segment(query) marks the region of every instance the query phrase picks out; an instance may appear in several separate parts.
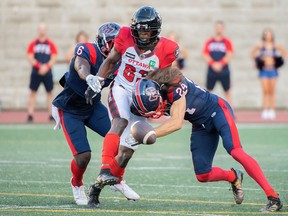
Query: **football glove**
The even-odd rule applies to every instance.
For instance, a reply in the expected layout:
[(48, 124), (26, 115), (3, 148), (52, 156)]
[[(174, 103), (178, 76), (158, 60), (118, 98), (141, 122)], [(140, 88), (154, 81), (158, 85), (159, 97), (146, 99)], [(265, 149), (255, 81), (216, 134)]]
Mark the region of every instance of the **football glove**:
[(87, 105), (88, 104), (93, 105), (93, 98), (97, 96), (98, 93), (94, 92), (88, 85), (88, 87), (85, 92), (85, 97)]
[(91, 74), (87, 76), (86, 79), (87, 84), (95, 93), (99, 93), (100, 92), (102, 87), (102, 83), (104, 80), (104, 78), (97, 76), (91, 75)]

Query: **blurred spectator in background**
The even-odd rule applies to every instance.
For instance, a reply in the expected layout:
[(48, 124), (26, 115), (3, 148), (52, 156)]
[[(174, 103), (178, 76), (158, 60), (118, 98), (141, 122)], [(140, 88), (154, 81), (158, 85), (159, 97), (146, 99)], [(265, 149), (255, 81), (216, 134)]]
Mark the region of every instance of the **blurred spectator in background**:
[[(180, 70), (184, 69), (186, 65), (186, 61), (189, 55), (188, 56), (188, 51), (182, 46), (178, 44), (179, 46), (179, 54), (177, 60), (173, 62), (172, 66), (177, 66)], [(178, 43), (178, 37), (176, 33), (172, 32), (169, 33), (167, 38), (173, 41)]]
[(31, 91), (30, 92), (28, 104), (28, 116), (27, 121), (32, 123), (35, 109), (36, 99), (36, 94), (39, 87), (42, 82), (45, 87), (47, 94), (47, 103), (49, 110), (49, 120), (53, 120), (51, 109), (52, 109), (51, 105), (52, 101), (53, 80), (51, 68), (56, 61), (57, 53), (57, 49), (55, 45), (51, 40), (47, 38), (47, 29), (46, 24), (42, 23), (38, 27), (38, 37), (31, 42), (28, 47), (27, 52), (28, 61), (32, 66), (32, 71), (30, 79), (30, 83), (29, 87)]
[(255, 46), (251, 54), (259, 71), (259, 77), (261, 84), (263, 97), (262, 108), (263, 110), (261, 116), (264, 119), (270, 119), (272, 120), (276, 118), (275, 105), (275, 98), (276, 82), (278, 75), (277, 69), (284, 64), (284, 59), (287, 54), (284, 48), (280, 45), (275, 43), (275, 39), (273, 31), (268, 28), (263, 31), (262, 38), (262, 42)]
[(230, 71), (228, 64), (231, 59), (233, 51), (232, 43), (228, 38), (224, 36), (224, 21), (216, 21), (215, 26), (215, 35), (207, 40), (204, 46), (203, 52), (203, 56), (205, 60), (208, 64), (208, 68), (206, 86), (207, 90), (211, 92), (215, 88), (216, 81), (220, 81), (224, 90), (225, 94), (225, 98), (231, 106), (232, 104), (231, 92), (230, 88), (231, 84)]
[(74, 55), (74, 50), (77, 44), (79, 43), (83, 43), (88, 42), (88, 38), (89, 38), (87, 33), (83, 31), (80, 31), (76, 36), (75, 40), (75, 44), (71, 45), (71, 46), (67, 53), (66, 52), (66, 56), (65, 59), (68, 64)]

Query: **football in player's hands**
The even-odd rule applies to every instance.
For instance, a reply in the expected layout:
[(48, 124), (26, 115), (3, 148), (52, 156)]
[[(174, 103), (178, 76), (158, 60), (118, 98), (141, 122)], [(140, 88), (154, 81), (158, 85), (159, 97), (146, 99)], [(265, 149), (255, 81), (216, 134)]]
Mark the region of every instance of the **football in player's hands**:
[(156, 142), (156, 137), (157, 139), (156, 133), (153, 127), (148, 123), (144, 121), (137, 121), (133, 123), (131, 127), (131, 133), (134, 138), (134, 139), (143, 144), (152, 144)]

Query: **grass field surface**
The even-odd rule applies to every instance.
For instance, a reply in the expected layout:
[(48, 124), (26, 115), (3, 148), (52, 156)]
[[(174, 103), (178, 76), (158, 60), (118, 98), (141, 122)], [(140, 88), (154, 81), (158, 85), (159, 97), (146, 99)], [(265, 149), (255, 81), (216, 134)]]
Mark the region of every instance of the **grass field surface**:
[[(189, 142), (191, 126), (185, 124), (182, 130), (163, 138), (159, 138), (156, 144), (149, 146), (140, 146), (127, 168), (125, 178), (127, 182), (142, 198), (138, 201), (128, 201), (119, 193), (111, 191), (108, 187), (104, 188), (100, 199), (101, 205), (99, 209), (91, 209), (74, 205), (69, 181), (71, 177), (70, 170), (71, 153), (65, 140), (62, 131), (52, 131), (53, 125), (47, 124), (21, 124), (15, 125), (9, 124), (0, 126), (0, 215), (10, 216), (37, 215), (83, 215), (87, 216), (94, 215), (108, 216), (113, 215), (206, 215), (263, 215), (259, 210), (267, 201), (265, 195), (258, 185), (250, 178), (240, 165), (227, 154), (220, 142), (214, 161), (214, 165), (227, 169), (234, 167), (244, 171), (243, 187), (245, 195), (243, 205), (235, 205), (231, 190), (229, 191), (230, 185), (226, 182), (200, 183), (196, 180), (193, 169), (189, 147)], [(239, 124), (239, 131), (244, 149), (258, 161), (270, 182), (281, 196), (284, 206), (280, 212), (265, 215), (288, 215), (288, 124), (282, 124)], [(103, 138), (88, 130), (88, 134), (92, 151), (92, 159), (84, 177), (84, 181), (87, 188), (93, 183), (99, 171), (100, 165), (101, 150)]]

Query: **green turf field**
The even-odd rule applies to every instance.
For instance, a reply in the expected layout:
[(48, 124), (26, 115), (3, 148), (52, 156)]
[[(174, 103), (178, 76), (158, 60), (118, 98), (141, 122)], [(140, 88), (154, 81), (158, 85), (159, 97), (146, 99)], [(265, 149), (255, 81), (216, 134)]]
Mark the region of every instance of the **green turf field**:
[[(185, 125), (182, 130), (164, 138), (160, 138), (154, 146), (141, 146), (135, 154), (128, 167), (125, 178), (130, 186), (141, 195), (141, 200), (136, 202), (124, 199), (121, 194), (112, 191), (107, 187), (103, 190), (100, 209), (89, 209), (85, 207), (79, 207), (72, 203), (72, 194), (69, 182), (70, 178), (70, 162), (71, 158), (70, 151), (61, 131), (52, 131), (53, 125), (35, 125), (0, 125), (0, 215), (30, 215), (86, 215), (137, 215), (229, 215), (263, 215), (258, 210), (267, 203), (265, 195), (259, 187), (245, 172), (243, 186), (245, 194), (245, 199), (242, 205), (234, 205), (232, 193), (229, 189), (230, 185), (226, 182), (204, 183), (197, 182), (193, 170), (189, 148), (190, 126)], [(288, 125), (265, 125), (238, 125), (243, 147), (246, 151), (257, 159), (271, 183), (280, 194), (284, 204), (282, 211), (273, 215), (288, 215)], [(87, 188), (93, 182), (99, 172), (101, 147), (103, 138), (89, 131), (89, 138), (93, 153), (92, 160), (84, 177)], [(220, 144), (213, 164), (226, 169), (233, 167), (243, 169), (239, 164), (233, 161)]]

